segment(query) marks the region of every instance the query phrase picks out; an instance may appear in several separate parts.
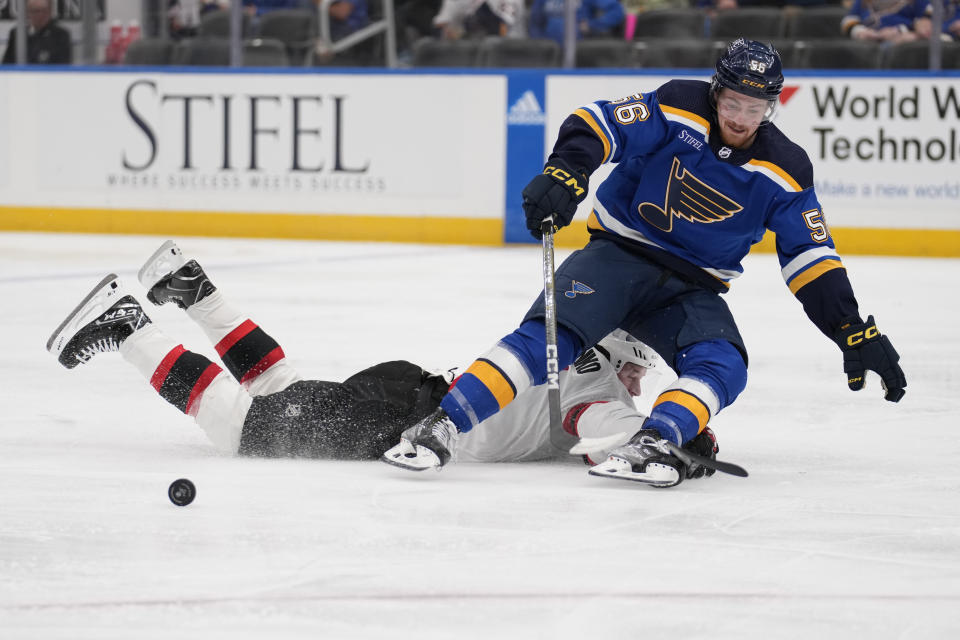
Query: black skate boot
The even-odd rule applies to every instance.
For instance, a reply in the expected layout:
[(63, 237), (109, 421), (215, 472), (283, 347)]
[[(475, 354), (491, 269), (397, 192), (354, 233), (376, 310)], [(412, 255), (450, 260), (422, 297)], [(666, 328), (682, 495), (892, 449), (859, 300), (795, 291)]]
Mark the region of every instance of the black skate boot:
[(666, 448), (662, 436), (655, 429), (642, 429), (626, 443), (612, 450), (607, 459), (589, 470), (590, 475), (615, 478), (645, 483), (655, 487), (663, 488), (678, 485), (686, 476), (686, 465)]
[(67, 317), (53, 333), (46, 345), (47, 350), (57, 357), (58, 361), (69, 370), (87, 362), (98, 353), (118, 351), (121, 343), (135, 331), (152, 322), (132, 296), (126, 295), (116, 274), (110, 274), (99, 283)]
[(148, 290), (147, 299), (156, 306), (172, 302), (184, 310), (216, 291), (215, 287), (196, 260), (185, 258), (180, 249), (173, 241), (166, 241), (147, 261), (139, 271), (138, 278), (141, 284)]
[(659, 488), (675, 486), (685, 479), (691, 479), (714, 475), (716, 469), (705, 467), (688, 456), (684, 456), (683, 451), (714, 461), (719, 450), (715, 435), (709, 427), (705, 427), (697, 436), (683, 445), (680, 452), (675, 454), (668, 448), (664, 439), (655, 429), (643, 429), (636, 434), (626, 443), (612, 450), (605, 461), (590, 469), (589, 474), (602, 477), (608, 477), (646, 483)]
[(459, 433), (457, 428), (442, 408), (437, 408), (435, 411), (402, 433), (400, 443), (383, 454), (380, 461), (409, 470), (420, 471), (430, 468), (439, 470), (454, 457)]

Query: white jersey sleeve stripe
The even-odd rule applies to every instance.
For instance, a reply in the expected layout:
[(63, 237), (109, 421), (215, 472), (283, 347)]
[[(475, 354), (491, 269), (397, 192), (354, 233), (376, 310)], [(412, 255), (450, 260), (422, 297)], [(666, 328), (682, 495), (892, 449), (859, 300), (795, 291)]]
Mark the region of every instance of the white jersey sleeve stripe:
[(834, 258), (839, 259), (839, 255), (835, 249), (824, 246), (805, 251), (788, 262), (781, 270), (782, 276), (785, 282), (789, 282), (793, 276), (813, 263), (824, 258)]
[(604, 159), (607, 162), (611, 161), (617, 154), (618, 148), (615, 137), (607, 122), (602, 109), (597, 103), (592, 103), (583, 107), (590, 111), (595, 117), (597, 121), (603, 129), (606, 135), (610, 145), (610, 151), (608, 157)]

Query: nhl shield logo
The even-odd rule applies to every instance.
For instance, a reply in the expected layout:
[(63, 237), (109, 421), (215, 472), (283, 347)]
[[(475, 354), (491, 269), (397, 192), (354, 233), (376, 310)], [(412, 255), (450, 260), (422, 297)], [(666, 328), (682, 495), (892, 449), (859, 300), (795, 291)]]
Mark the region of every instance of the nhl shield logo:
[(579, 294), (588, 295), (594, 293), (594, 290), (590, 287), (578, 281), (572, 281), (571, 290), (565, 291), (564, 295), (569, 298), (575, 298)]

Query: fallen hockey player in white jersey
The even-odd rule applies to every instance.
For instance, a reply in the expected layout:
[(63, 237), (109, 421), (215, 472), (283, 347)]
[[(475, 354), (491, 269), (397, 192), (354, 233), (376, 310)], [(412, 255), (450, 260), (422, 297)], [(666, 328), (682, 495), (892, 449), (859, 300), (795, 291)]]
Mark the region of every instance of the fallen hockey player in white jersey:
[[(152, 322), (136, 299), (127, 293), (118, 277), (112, 274), (103, 279), (66, 318), (50, 337), (46, 348), (68, 369), (87, 362), (98, 353), (118, 352), (138, 370), (160, 396), (194, 420), (221, 451), (243, 455), (375, 460), (404, 430), (437, 408), (451, 381), (404, 360), (382, 363), (355, 374), (343, 382), (304, 380), (288, 362), (280, 345), (254, 322), (230, 306), (196, 260), (186, 258), (172, 240), (167, 242), (142, 266), (138, 277), (153, 304), (175, 303), (197, 323), (212, 342), (227, 371), (201, 354), (187, 350)], [(645, 416), (637, 412), (631, 397), (640, 394), (640, 380), (657, 359), (655, 353), (628, 335), (617, 331), (581, 357), (573, 369), (565, 371), (564, 435), (549, 434), (545, 398), (532, 393), (525, 402), (516, 402), (481, 434), (464, 438), (458, 456), (465, 462), (523, 461), (568, 456), (566, 448), (579, 440), (605, 444), (618, 433), (632, 433)], [(690, 446), (690, 450), (711, 457), (717, 448), (711, 431)], [(599, 449), (594, 459), (604, 458)]]
[[(654, 351), (623, 330), (615, 330), (581, 355), (572, 366), (560, 372), (562, 433), (550, 433), (546, 386), (537, 387), (490, 418), (483, 429), (461, 434), (455, 450), (458, 462), (498, 462), (529, 461), (567, 457), (570, 449), (576, 447), (588, 464), (595, 464), (606, 460), (609, 451), (622, 444), (641, 428), (647, 416), (637, 409), (634, 399), (645, 392), (648, 396), (657, 392), (656, 388), (647, 389), (647, 376), (652, 372), (671, 378), (676, 377)], [(713, 430), (707, 429), (689, 444), (688, 451), (714, 459), (718, 450)], [(404, 457), (402, 466), (407, 469), (416, 458), (405, 457), (410, 450), (402, 443), (385, 454), (384, 461)], [(693, 464), (687, 468), (685, 478), (697, 478), (714, 474), (713, 470)], [(422, 468), (440, 468), (427, 457)]]

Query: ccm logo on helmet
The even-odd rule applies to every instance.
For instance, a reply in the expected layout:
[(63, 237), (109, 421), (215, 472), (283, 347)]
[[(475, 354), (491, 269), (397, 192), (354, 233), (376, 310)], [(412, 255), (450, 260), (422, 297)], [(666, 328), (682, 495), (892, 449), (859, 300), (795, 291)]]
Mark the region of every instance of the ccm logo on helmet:
[(741, 79), (741, 84), (742, 84), (757, 88), (762, 89), (766, 88), (766, 83), (758, 82), (745, 78)]
[(874, 324), (863, 331), (856, 332), (847, 337), (847, 345), (852, 347), (866, 340), (870, 340), (879, 336), (879, 332)]

